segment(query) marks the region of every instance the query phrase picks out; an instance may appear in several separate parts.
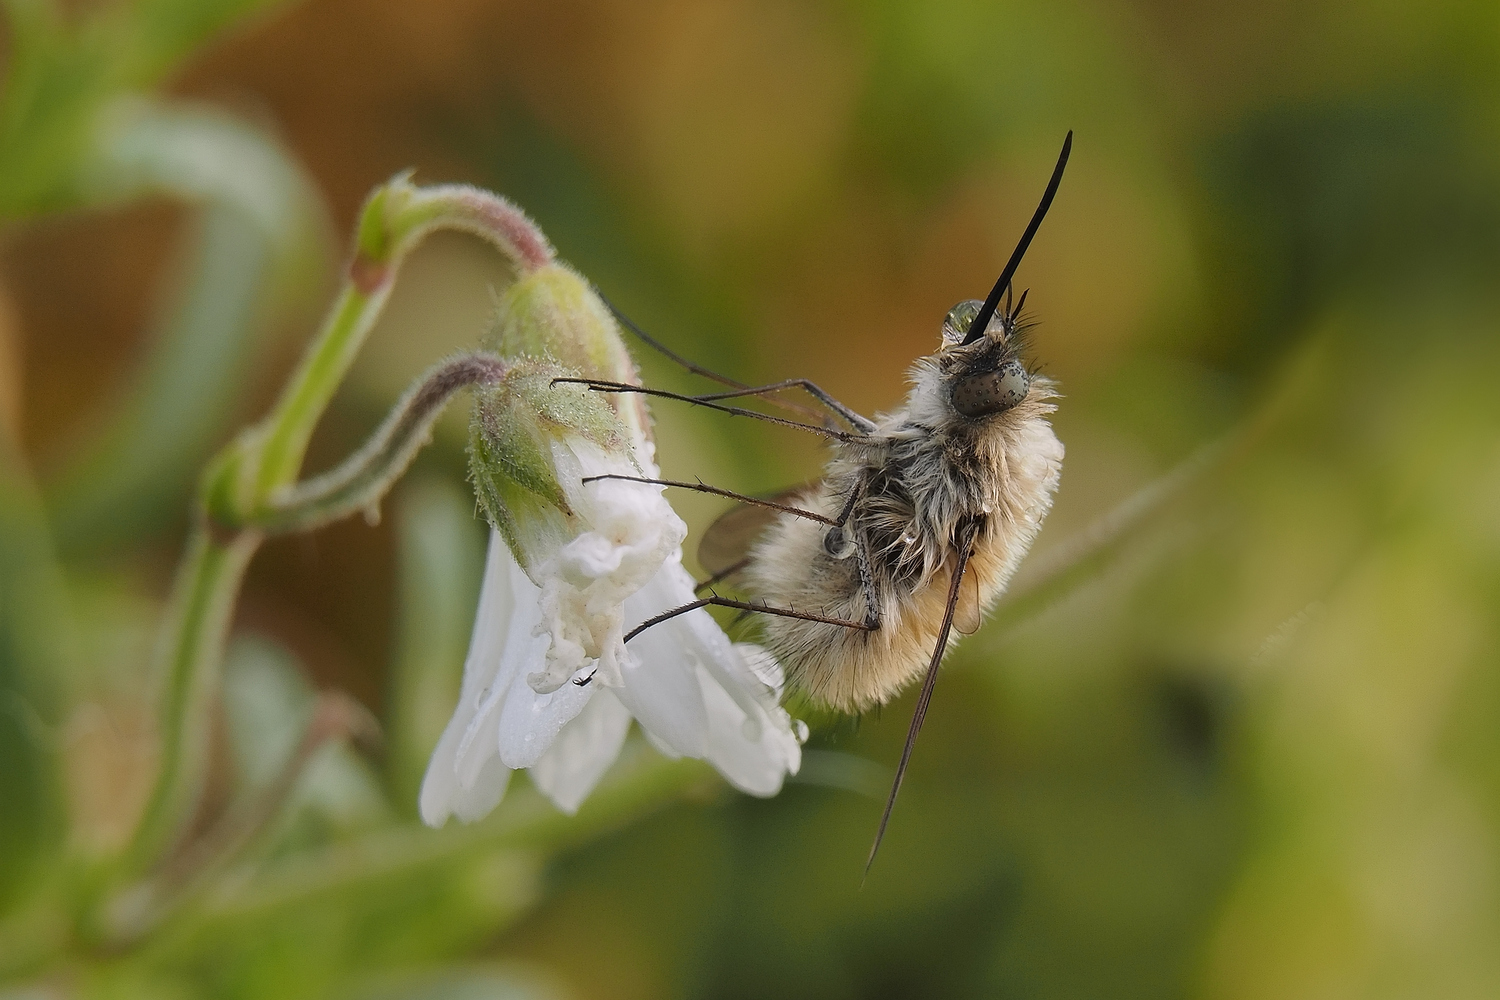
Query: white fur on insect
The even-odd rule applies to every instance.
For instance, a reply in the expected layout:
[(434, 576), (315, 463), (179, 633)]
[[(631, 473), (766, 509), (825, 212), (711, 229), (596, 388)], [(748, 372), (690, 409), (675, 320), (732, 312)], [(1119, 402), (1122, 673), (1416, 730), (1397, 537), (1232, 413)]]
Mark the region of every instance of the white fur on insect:
[[(595, 390), (667, 396), (726, 412), (814, 430), (836, 441), (822, 480), (772, 500), (740, 496), (706, 484), (653, 479), (640, 481), (730, 496), (777, 514), (742, 558), (729, 541), (758, 526), (732, 512), (719, 520), (700, 545), (700, 560), (715, 573), (709, 584), (740, 572), (758, 600), (747, 602), (712, 595), (646, 620), (624, 639), (709, 604), (763, 614), (764, 643), (784, 666), (788, 681), (812, 700), (844, 712), (858, 712), (888, 701), (918, 676), (926, 675), (869, 859), (873, 862), (930, 701), (940, 665), (956, 631), (973, 632), (1006, 585), (1041, 527), (1059, 480), (1064, 451), (1047, 418), (1055, 409), (1053, 383), (1029, 371), (1022, 357), (1025, 293), (1011, 306), (1010, 284), (1058, 189), (1072, 147), (1070, 132), (1036, 211), (986, 300), (960, 303), (945, 319), (939, 351), (912, 366), (910, 391), (903, 407), (873, 420), (860, 416), (805, 379), (752, 388), (711, 373), (662, 350), (694, 371), (735, 387), (734, 391), (688, 397), (616, 382), (580, 379)], [(772, 393), (797, 386), (809, 392), (850, 429), (806, 424), (723, 404), (727, 399)], [(704, 557), (708, 550), (733, 557), (721, 561)]]
[[(857, 440), (839, 442), (822, 480), (797, 506), (835, 520), (856, 494), (844, 527), (832, 527), (803, 517), (780, 515), (753, 548), (745, 576), (749, 589), (768, 605), (809, 610), (826, 617), (880, 623), (870, 631), (781, 616), (764, 619), (764, 641), (787, 668), (789, 681), (813, 700), (843, 712), (859, 712), (888, 701), (926, 670), (938, 640), (956, 561), (955, 541), (961, 522), (978, 524), (967, 571), (975, 580), (972, 615), (981, 615), (998, 598), (1043, 523), (1059, 480), (1064, 450), (1048, 422), (1056, 394), (1049, 379), (1028, 376), (1015, 356), (1019, 330), (1012, 316), (997, 315), (981, 339), (965, 346), (952, 335), (977, 313), (978, 302), (957, 306), (946, 323), (943, 349), (912, 367), (910, 392), (903, 408), (877, 417), (875, 430)], [(990, 411), (976, 414), (963, 390), (978, 381), (999, 382), (1006, 391), (986, 394)]]

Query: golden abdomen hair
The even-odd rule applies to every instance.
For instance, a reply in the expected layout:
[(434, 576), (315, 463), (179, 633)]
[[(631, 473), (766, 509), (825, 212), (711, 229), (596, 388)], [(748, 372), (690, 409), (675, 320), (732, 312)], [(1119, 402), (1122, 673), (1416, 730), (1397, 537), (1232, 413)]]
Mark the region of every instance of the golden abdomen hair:
[[(948, 557), (927, 574), (903, 574), (887, 561), (891, 554), (871, 553), (871, 569), (881, 620), (878, 630), (868, 631), (786, 617), (762, 616), (764, 645), (780, 660), (792, 685), (816, 703), (847, 713), (860, 712), (888, 701), (925, 671), (933, 653), (944, 615), (956, 554), (948, 543)], [(1013, 457), (1000, 463), (993, 492), (984, 505), (989, 508), (963, 583), (956, 622), (968, 632), (1001, 594), (1048, 512), (1059, 475), (1063, 450), (1046, 419), (1007, 423), (1004, 441), (993, 442)], [(836, 559), (824, 549), (828, 525), (790, 515), (780, 515), (753, 546), (745, 582), (756, 597), (770, 605), (838, 619), (865, 621), (868, 608), (857, 555)], [(797, 502), (801, 508), (836, 518), (844, 502), (825, 482)], [(946, 544), (952, 539), (918, 538), (920, 518), (915, 518), (906, 533), (918, 543)]]

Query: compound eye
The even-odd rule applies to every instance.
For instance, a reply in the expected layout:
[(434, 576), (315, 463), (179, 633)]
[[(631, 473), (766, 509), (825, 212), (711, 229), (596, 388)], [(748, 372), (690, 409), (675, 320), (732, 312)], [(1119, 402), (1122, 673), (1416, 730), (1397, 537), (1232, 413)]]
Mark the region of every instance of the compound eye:
[(953, 407), (961, 414), (968, 417), (978, 417), (1006, 411), (1019, 403), (1026, 397), (1029, 387), (1029, 375), (1019, 363), (1011, 361), (994, 371), (967, 377), (956, 382), (952, 394)]
[(983, 302), (979, 300), (966, 300), (954, 306), (948, 313), (943, 323), (942, 340), (944, 348), (962, 343), (970, 327), (982, 308)]

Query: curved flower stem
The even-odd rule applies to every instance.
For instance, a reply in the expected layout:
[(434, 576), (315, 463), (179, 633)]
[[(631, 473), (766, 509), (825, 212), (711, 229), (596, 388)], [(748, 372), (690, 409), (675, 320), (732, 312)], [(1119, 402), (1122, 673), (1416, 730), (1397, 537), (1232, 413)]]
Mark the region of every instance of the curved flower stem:
[[(465, 231), (481, 237), (501, 251), (522, 275), (553, 263), (553, 248), (519, 209), (495, 195), (462, 184), (417, 188), (403, 174), (375, 191), (362, 210), (345, 287), (270, 414), (227, 446), (207, 469), (201, 485), (199, 514), (175, 581), (158, 654), (162, 676), (160, 768), (152, 795), (115, 875), (129, 881), (157, 864), (180, 843), (196, 809), (205, 773), (211, 700), (217, 687), (226, 636), (243, 576), (265, 533), (257, 522), (262, 516), (279, 531), (312, 526), (377, 502), (424, 440), (434, 414), (463, 381), (429, 398), (421, 386), (403, 400), (373, 444), (355, 457), (370, 460), (341, 467), (300, 492), (292, 489), (313, 431), (384, 306), (404, 256), (428, 234), (441, 229)], [(492, 361), (464, 358), (470, 374), (493, 373)], [(428, 410), (415, 404), (437, 399)]]
[(378, 502), (404, 472), (424, 444), (450, 398), (466, 387), (499, 381), (507, 366), (495, 355), (477, 352), (456, 357), (434, 367), (410, 388), (366, 444), (335, 469), (280, 491), (249, 519), (257, 529), (272, 533), (312, 530), (364, 509), (369, 514), (378, 511)]
[(440, 229), (465, 231), (484, 239), (505, 255), (520, 275), (552, 264), (554, 252), (540, 232), (518, 208), (498, 196), (462, 184), (417, 188), (402, 175), (375, 191), (361, 212), (353, 258), (349, 265), (345, 285), (324, 324), (269, 415), (230, 446), (213, 467), (204, 491), (206, 504), (213, 518), (229, 525), (251, 519), (277, 491), (295, 482), (312, 432), (383, 309), (403, 259), (425, 236)]

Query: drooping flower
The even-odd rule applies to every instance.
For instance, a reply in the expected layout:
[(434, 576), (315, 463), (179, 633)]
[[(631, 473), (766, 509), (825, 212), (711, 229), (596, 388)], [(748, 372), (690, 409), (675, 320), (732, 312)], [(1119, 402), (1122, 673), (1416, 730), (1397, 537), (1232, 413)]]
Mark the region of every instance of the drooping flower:
[(702, 608), (674, 617), (624, 643), (629, 628), (694, 600), (693, 581), (681, 564), (681, 544), (687, 530), (655, 485), (598, 476), (658, 477), (644, 409), (638, 397), (608, 397), (554, 379), (577, 373), (617, 381), (634, 381), (634, 372), (608, 311), (581, 279), (559, 265), (523, 277), (501, 300), (496, 348), (511, 364), (503, 380), (477, 393), (471, 432), (471, 470), (480, 502), (494, 528), (458, 707), (432, 757), (420, 797), (423, 819), (436, 826), (452, 814), (471, 821), (495, 808), (514, 769), (529, 768), (534, 782), (562, 809), (574, 812), (618, 754), (634, 717), (654, 746), (668, 755), (706, 758), (737, 788), (770, 796), (801, 763), (794, 723), (780, 704), (780, 666), (760, 647), (733, 643)]

